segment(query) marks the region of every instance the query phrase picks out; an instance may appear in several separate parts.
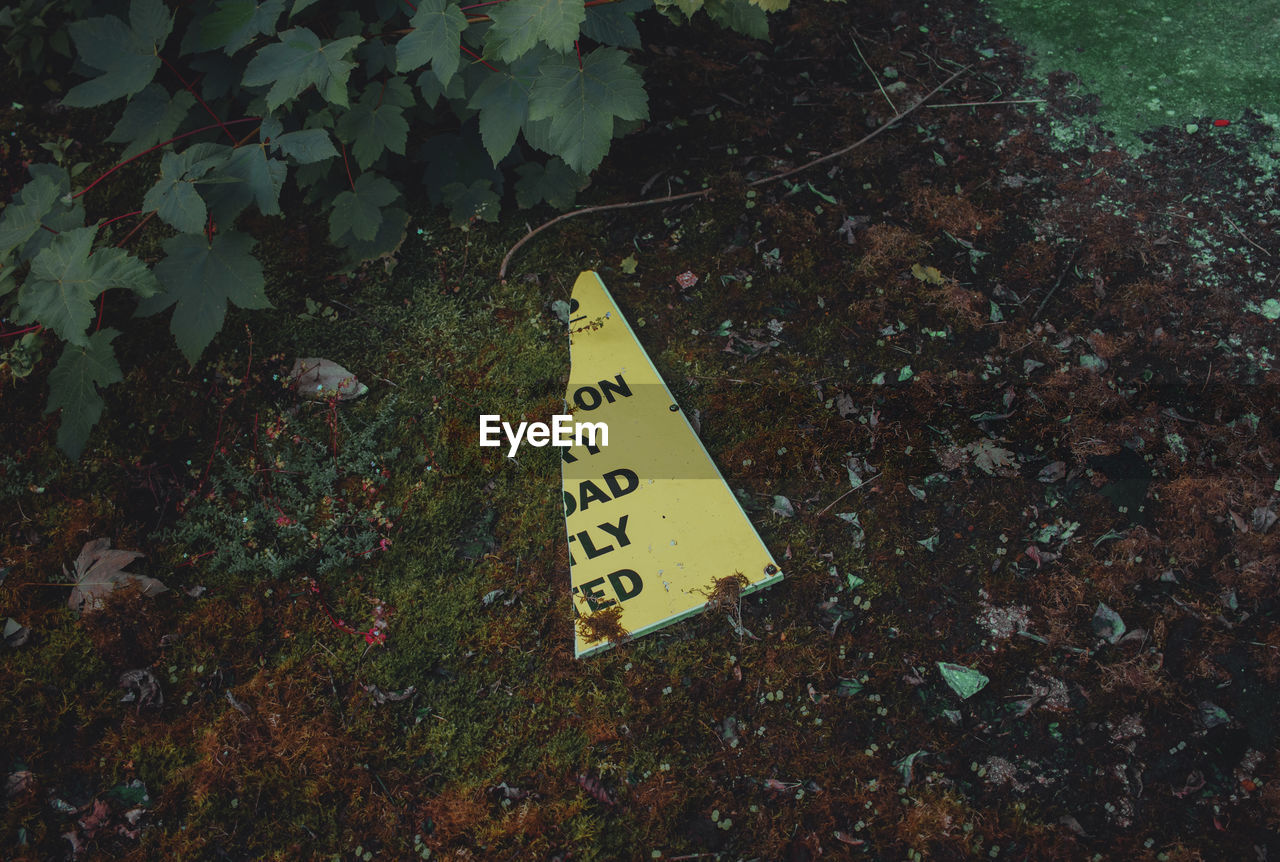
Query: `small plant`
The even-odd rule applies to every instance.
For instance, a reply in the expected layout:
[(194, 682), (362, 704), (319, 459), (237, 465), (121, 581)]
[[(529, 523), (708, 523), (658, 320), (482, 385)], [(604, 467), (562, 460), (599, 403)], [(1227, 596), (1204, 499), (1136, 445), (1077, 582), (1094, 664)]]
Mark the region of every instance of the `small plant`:
[[(57, 164), (31, 166), (31, 178), (0, 218), (0, 316), (49, 330), (66, 344), (51, 377), (48, 411), (63, 410), (58, 446), (77, 459), (104, 406), (98, 389), (123, 379), (108, 332), (98, 331), (108, 290), (133, 291), (143, 317), (173, 308), (170, 330), (188, 362), (195, 364), (223, 324), (228, 302), (246, 310), (270, 307), (261, 265), (251, 252), (256, 242), (236, 224), (250, 208), (271, 217), (301, 203), (320, 206), (332, 244), (346, 251), (352, 265), (393, 255), (405, 239), (409, 214), (404, 204), (421, 182), (432, 205), (444, 205), (457, 227), (496, 221), (507, 178), (513, 172), (517, 204), (567, 207), (618, 137), (635, 129), (650, 116), (643, 78), (627, 52), (642, 47), (633, 19), (651, 0), (497, 0), (464, 5), (448, 0), (350, 5), (326, 0), (198, 1), (173, 9), (162, 0), (129, 0), (126, 17), (121, 3), (78, 0), (66, 29), (52, 28), (45, 16), (59, 5), (28, 0), (0, 10), (0, 22), (9, 25), (8, 54), (20, 67), (41, 68), (45, 45), (65, 53), (74, 42), (77, 72), (89, 78), (67, 89), (62, 105), (94, 109), (124, 100), (124, 109), (107, 141), (127, 145), (121, 161), (81, 190), (70, 187), (84, 163), (66, 166), (67, 141), (45, 143)], [(88, 225), (81, 198), (126, 164), (160, 150), (156, 179), (133, 212)], [(685, 0), (657, 5), (666, 16), (679, 21), (701, 9), (722, 25), (760, 38), (768, 35), (766, 12), (786, 7), (788, 0)], [(152, 265), (120, 249), (145, 225), (161, 229), (163, 256)], [(104, 228), (117, 220), (141, 218), (118, 242)]]
[(387, 398), (369, 424), (353, 429), (337, 410), (325, 411), (323, 420), (281, 412), (258, 428), (258, 444), (252, 452), (220, 453), (206, 488), (186, 506), (183, 521), (160, 538), (185, 550), (188, 559), (198, 559), (229, 574), (259, 573), (275, 579), (301, 570), (318, 575), (353, 565), (361, 558), (388, 548), (398, 511), (380, 498), (390, 474), (386, 464), (399, 453), (396, 447), (384, 448), (387, 431), (394, 423), (394, 398)]

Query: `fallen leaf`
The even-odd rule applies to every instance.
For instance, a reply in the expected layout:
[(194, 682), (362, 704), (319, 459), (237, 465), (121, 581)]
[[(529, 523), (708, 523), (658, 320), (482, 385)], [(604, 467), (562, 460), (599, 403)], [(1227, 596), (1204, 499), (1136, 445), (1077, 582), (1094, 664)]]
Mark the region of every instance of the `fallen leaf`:
[(775, 495), (773, 499), (772, 511), (779, 516), (786, 518), (794, 517), (795, 511), (790, 501), (787, 497), (780, 495)]
[(1119, 614), (1105, 604), (1100, 602), (1092, 620), (1092, 626), (1096, 634), (1114, 644), (1123, 636), (1126, 630), (1126, 626)]
[(92, 839), (99, 830), (106, 826), (111, 818), (111, 810), (108, 804), (102, 800), (96, 798), (89, 807), (89, 812), (79, 819), (78, 823), (84, 831), (86, 837)]
[(326, 400), (335, 397), (340, 401), (346, 401), (358, 398), (368, 392), (368, 387), (358, 381), (354, 374), (338, 364), (326, 359), (314, 357), (296, 359), (287, 380), (294, 385), (300, 397), (312, 400)]
[(148, 669), (137, 669), (124, 672), (119, 679), (119, 687), (126, 689), (126, 693), (121, 702), (137, 702), (139, 709), (146, 707), (161, 707), (164, 701), (163, 692), (157, 679)]
[(973, 463), (986, 474), (1013, 477), (1018, 474), (1014, 465), (1014, 453), (998, 446), (995, 441), (989, 438), (983, 438), (972, 443), (964, 448), (973, 456)]
[(143, 555), (140, 551), (110, 550), (110, 539), (101, 538), (85, 543), (74, 565), (76, 582), (68, 601), (68, 606), (75, 611), (88, 612), (100, 609), (107, 595), (121, 584), (130, 581), (137, 582), (143, 594), (150, 597), (169, 591), (166, 585), (153, 578), (123, 571), (124, 567)]
[(35, 782), (33, 773), (27, 770), (19, 770), (8, 774), (5, 783), (5, 799), (11, 799), (23, 793), (30, 788), (34, 786)]
[(918, 263), (912, 265), (911, 271), (913, 276), (918, 280), (936, 285), (940, 285), (944, 283), (945, 279), (937, 268), (930, 266), (923, 266)]
[(16, 648), (25, 644), (28, 640), (30, 636), (30, 629), (10, 617), (6, 619), (3, 629), (3, 639), (6, 645), (12, 648)]
[(387, 691), (382, 689), (376, 685), (370, 684), (363, 684), (365, 690), (371, 697), (375, 704), (382, 705), (388, 702), (397, 702), (406, 700), (414, 694), (416, 690), (416, 686), (410, 686), (403, 690), (398, 692), (394, 691)]
[(1054, 461), (1041, 469), (1038, 475), (1038, 481), (1046, 483), (1053, 483), (1065, 477), (1067, 472), (1065, 463), (1061, 461)]
[(988, 684), (989, 678), (980, 672), (957, 664), (937, 662), (938, 669), (944, 680), (953, 691), (963, 699), (967, 699), (975, 694)]

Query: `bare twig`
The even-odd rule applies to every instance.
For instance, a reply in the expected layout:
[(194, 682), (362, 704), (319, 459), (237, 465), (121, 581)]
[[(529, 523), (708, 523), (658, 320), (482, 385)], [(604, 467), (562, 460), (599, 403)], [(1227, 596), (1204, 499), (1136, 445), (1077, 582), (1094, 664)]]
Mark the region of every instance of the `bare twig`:
[(1272, 256), (1270, 252), (1249, 237), (1234, 221), (1224, 214), (1222, 218), (1247, 242), (1268, 257)]
[(1053, 287), (1040, 303), (1032, 317), (1032, 320), (1037, 319), (1040, 314), (1053, 296), (1072, 267), (1082, 245), (1078, 244), (1072, 254), (1067, 264), (1063, 269)]
[(1004, 100), (999, 100), (935, 104), (927, 106), (932, 109), (939, 108), (964, 107), (978, 107), (992, 105), (1027, 104), (1028, 103), (1042, 103), (1048, 101), (1042, 98), (1030, 98), (1028, 99)]
[(834, 500), (817, 513), (819, 517), (824, 514), (836, 504), (855, 491), (859, 490), (868, 486), (870, 482), (880, 477), (881, 473), (877, 473), (872, 476), (864, 480), (857, 486), (851, 488), (839, 497)]
[(749, 185), (753, 187), (768, 184), (785, 178), (819, 164), (839, 158), (870, 141), (921, 107), (930, 98), (948, 86), (956, 79), (968, 71), (972, 66), (965, 66), (950, 76), (909, 108), (895, 115), (874, 130), (853, 143), (837, 151), (810, 161), (800, 166), (784, 172), (753, 181)]
[[(514, 254), (534, 237), (545, 230), (565, 220), (583, 215), (619, 209), (631, 208), (689, 200), (708, 196), (712, 190), (708, 188), (680, 194), (651, 199), (593, 206), (564, 213), (531, 230), (508, 250), (501, 262), (498, 275), (500, 281), (505, 281), (506, 271)], [(747, 186), (756, 187), (778, 181), (817, 165), (843, 156), (873, 139), (917, 110), (928, 100), (969, 70), (972, 66), (966, 66), (951, 75), (910, 107), (894, 115), (871, 132), (849, 145), (832, 153), (819, 157), (792, 169), (752, 181)]]
[(888, 103), (891, 109), (897, 115), (898, 109), (887, 93), (879, 77), (866, 59), (861, 50), (856, 34), (853, 39), (853, 43), (860, 59), (871, 73), (880, 92)]

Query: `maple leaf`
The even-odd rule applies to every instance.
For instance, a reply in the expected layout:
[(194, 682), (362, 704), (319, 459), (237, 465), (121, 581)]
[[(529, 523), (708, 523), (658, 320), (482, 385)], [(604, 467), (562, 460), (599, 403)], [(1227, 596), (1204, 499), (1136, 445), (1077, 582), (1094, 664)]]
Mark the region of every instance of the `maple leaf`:
[(201, 234), (181, 234), (164, 241), (166, 257), (155, 265), (154, 269), (164, 291), (138, 304), (137, 316), (154, 314), (176, 303), (170, 328), (178, 345), (190, 363), (194, 364), (223, 323), (228, 299), (240, 308), (253, 309), (272, 307), (264, 292), (265, 283), (261, 265), (250, 253), (255, 241), (247, 234), (230, 232), (217, 235), (211, 243)]
[(33, 180), (24, 186), (17, 199), (6, 207), (0, 217), (0, 257), (16, 247), (18, 260), (31, 261), (61, 234), (84, 226), (85, 210), (80, 201), (70, 197), (70, 177), (66, 167), (45, 163), (34, 163), (27, 168)]
[(338, 156), (338, 151), (333, 147), (329, 132), (322, 128), (316, 128), (284, 133), (282, 124), (274, 118), (265, 118), (262, 123), (261, 136), (271, 150), (277, 150), (284, 155), (292, 158), (301, 164), (311, 164)]
[(133, 0), (130, 6), (129, 25), (113, 15), (71, 22), (69, 29), (78, 52), (78, 60), (87, 66), (102, 71), (102, 75), (73, 87), (62, 100), (63, 105), (74, 107), (94, 107), (121, 97), (138, 93), (150, 83), (161, 63), (159, 55), (172, 29), (172, 16), (160, 0)]
[(479, 179), (468, 185), (461, 183), (450, 183), (442, 189), (444, 204), (449, 207), (451, 220), (456, 227), (468, 226), (473, 219), (477, 218), (490, 222), (496, 222), (500, 201), (499, 196), (493, 191), (491, 182), (485, 179)]
[(969, 444), (965, 449), (973, 456), (973, 463), (988, 475), (1015, 476), (1016, 472), (1014, 453), (998, 446), (995, 441), (989, 438), (984, 438)]
[(489, 10), (492, 25), (485, 36), (485, 56), (498, 58), (506, 62), (512, 62), (528, 52), (540, 41), (555, 51), (562, 53), (572, 52), (586, 14), (584, 0), (509, 0)]
[(61, 233), (34, 258), (27, 279), (18, 293), (17, 323), (38, 321), (72, 344), (83, 346), (88, 344), (87, 328), (95, 313), (93, 302), (105, 289), (125, 287), (147, 297), (156, 291), (156, 280), (144, 263), (118, 248), (103, 248), (95, 252), (91, 249), (97, 227), (83, 227)]
[(200, 144), (181, 153), (166, 152), (162, 158), (159, 178), (154, 186), (146, 192), (142, 206), (144, 211), (155, 211), (160, 218), (181, 232), (194, 233), (202, 231), (206, 227), (207, 212), (206, 203), (195, 188), (195, 182), (224, 159), (203, 158), (193, 162), (193, 152)]
[(311, 86), (315, 87), (327, 101), (344, 107), (348, 106), (347, 81), (356, 62), (344, 58), (365, 40), (359, 36), (346, 37), (322, 44), (318, 36), (304, 26), (280, 33), (278, 42), (263, 47), (245, 69), (242, 84), (249, 87), (271, 85), (266, 100), (268, 111), (272, 111), (295, 98)]
[(639, 72), (626, 64), (626, 54), (618, 49), (599, 47), (584, 57), (580, 65), (574, 57), (568, 56), (543, 63), (531, 93), (529, 121), (550, 119), (549, 141), (555, 153), (577, 172), (587, 175), (598, 166), (608, 149), (614, 130), (614, 119), (631, 120), (648, 119), (647, 98)]
[(447, 86), (457, 70), (460, 60), (461, 33), (467, 28), (467, 20), (459, 7), (445, 0), (420, 0), (410, 22), (413, 30), (398, 42), (396, 48), (396, 64), (398, 72), (406, 72), (420, 67), (429, 61), (433, 72), (443, 88)]
[(40, 227), (42, 219), (52, 210), (60, 195), (57, 183), (50, 177), (40, 176), (23, 186), (18, 198), (6, 206), (0, 219), (0, 254), (6, 254), (11, 250), (25, 243)]
[(528, 118), (530, 94), (539, 64), (550, 57), (546, 51), (535, 49), (512, 64), (509, 71), (497, 71), (485, 78), (470, 99), (468, 107), (479, 112), (479, 129), (484, 146), (495, 166), (511, 151), (521, 128)]
[(260, 142), (235, 148), (219, 171), (217, 182), (204, 190), (203, 196), (216, 223), (229, 224), (251, 203), (255, 203), (259, 211), (265, 215), (280, 214), (279, 196), (287, 175), (288, 167), (284, 161), (268, 157), (266, 145)]
[(330, 216), (330, 239), (339, 243), (348, 232), (359, 240), (374, 240), (384, 219), (382, 209), (400, 195), (388, 178), (366, 172), (356, 179), (353, 189), (343, 192), (336, 196)]
[(707, 0), (706, 10), (711, 19), (721, 26), (758, 39), (769, 39), (769, 33), (767, 15), (764, 9), (748, 0)]
[(170, 139), (195, 103), (195, 96), (183, 89), (171, 95), (160, 85), (152, 82), (129, 100), (121, 117), (106, 140), (113, 143), (128, 143), (120, 159), (127, 160), (149, 148)]
[(582, 179), (558, 157), (552, 157), (544, 164), (531, 160), (516, 168), (519, 178), (515, 185), (517, 203), (522, 208), (531, 208), (544, 200), (553, 207), (564, 209), (572, 205)]
[(336, 130), (338, 137), (345, 142), (353, 143), (352, 153), (362, 170), (367, 170), (386, 149), (403, 156), (409, 128), (403, 111), (415, 103), (414, 95), (403, 77), (397, 77), (385, 82), (373, 82), (367, 87), (356, 105), (338, 119)]
[(110, 550), (110, 539), (100, 538), (86, 543), (75, 561), (73, 574), (63, 569), (64, 573), (77, 579), (68, 602), (70, 609), (82, 612), (91, 612), (102, 608), (106, 597), (119, 585), (132, 581), (137, 583), (145, 596), (154, 596), (168, 591), (167, 586), (154, 578), (123, 571), (124, 567), (143, 555), (140, 551)]
[(601, 44), (630, 49), (640, 49), (642, 45), (639, 32), (633, 20), (633, 14), (651, 7), (649, 0), (617, 0), (617, 2), (589, 7), (582, 28), (582, 34)]
[(221, 49), (230, 57), (248, 44), (259, 34), (269, 36), (275, 35), (275, 23), (284, 9), (284, 0), (266, 0), (260, 4), (254, 0), (222, 0), (216, 10), (199, 20), (199, 33), (189, 46), (184, 39), (183, 53)]
[(57, 438), (58, 445), (73, 461), (78, 459), (88, 439), (90, 431), (100, 417), (104, 404), (97, 388), (120, 382), (123, 378), (111, 342), (120, 332), (109, 328), (98, 331), (88, 338), (85, 346), (66, 343), (58, 363), (48, 376), (50, 393), (45, 413), (63, 410)]

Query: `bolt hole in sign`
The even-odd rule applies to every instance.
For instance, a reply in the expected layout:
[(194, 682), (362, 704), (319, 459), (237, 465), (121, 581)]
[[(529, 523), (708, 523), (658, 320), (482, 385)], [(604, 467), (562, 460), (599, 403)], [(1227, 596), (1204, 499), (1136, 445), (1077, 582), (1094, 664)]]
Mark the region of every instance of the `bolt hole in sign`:
[(599, 652), (626, 637), (640, 637), (701, 611), (718, 584), (736, 582), (744, 596), (784, 577), (598, 275), (588, 270), (574, 284), (569, 317), (571, 369), (565, 402), (576, 423), (602, 423), (607, 429), (607, 445), (602, 434), (575, 438), (575, 445), (562, 449), (562, 484), (576, 629), (575, 655), (580, 658)]

